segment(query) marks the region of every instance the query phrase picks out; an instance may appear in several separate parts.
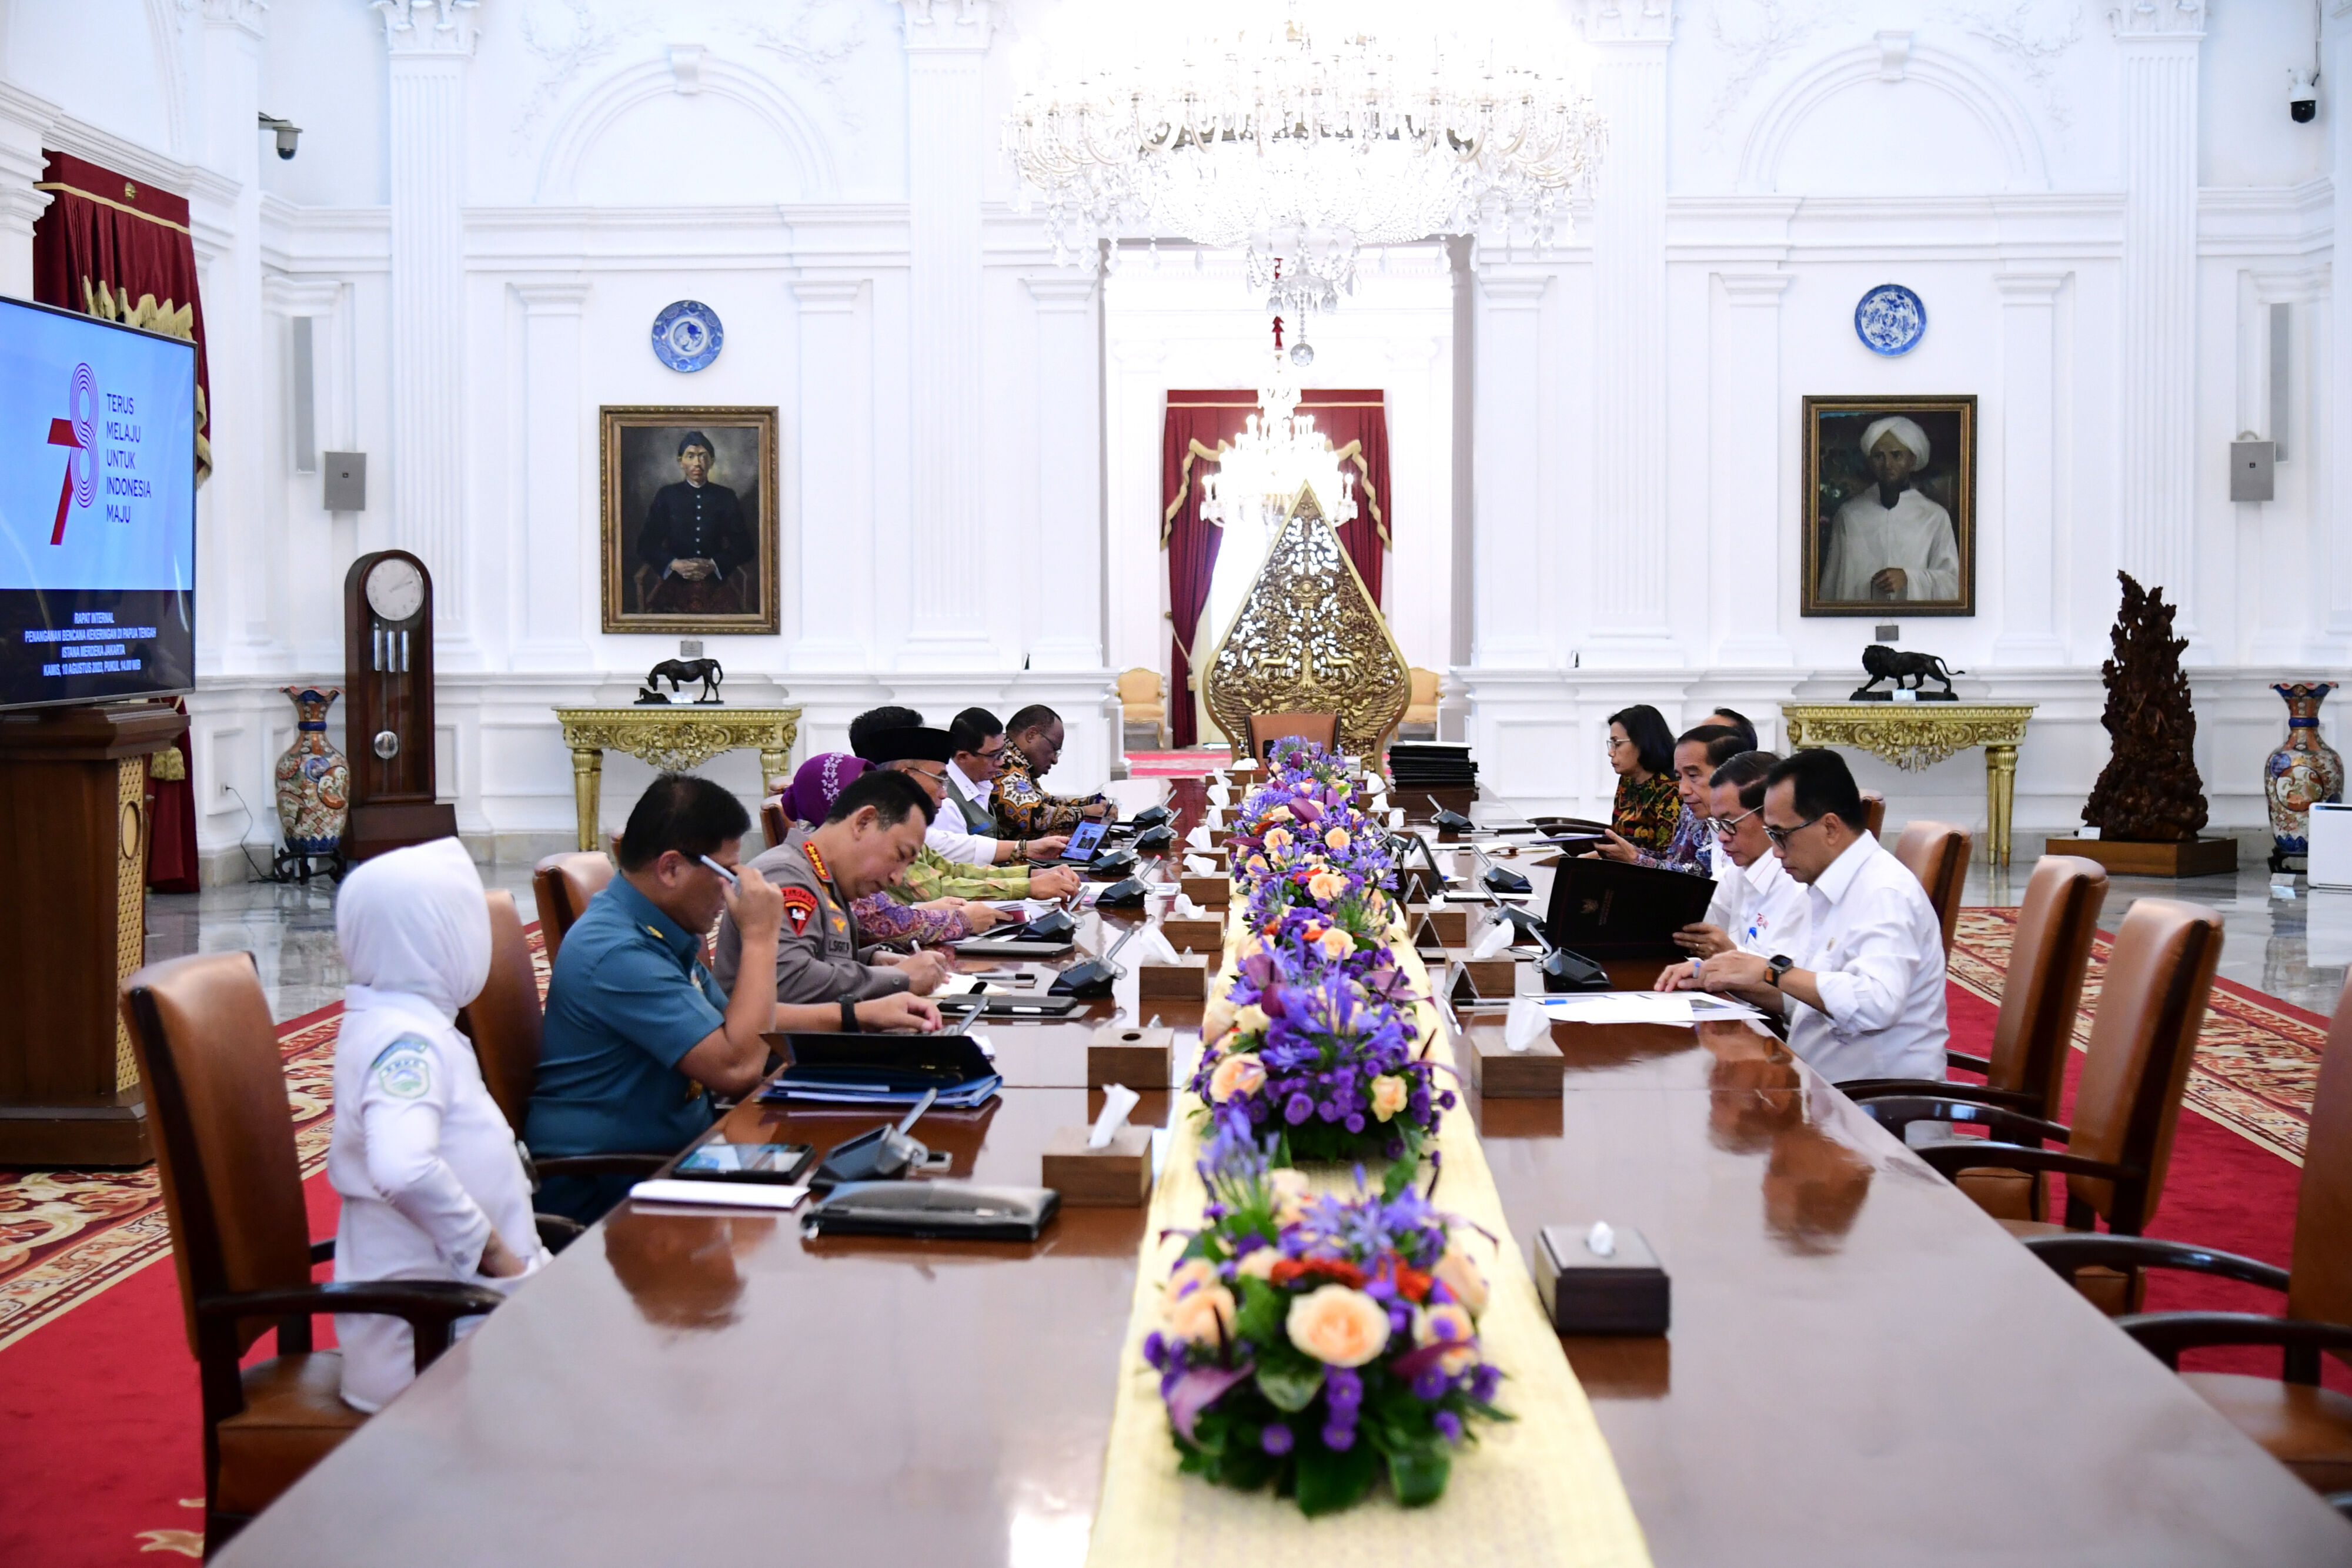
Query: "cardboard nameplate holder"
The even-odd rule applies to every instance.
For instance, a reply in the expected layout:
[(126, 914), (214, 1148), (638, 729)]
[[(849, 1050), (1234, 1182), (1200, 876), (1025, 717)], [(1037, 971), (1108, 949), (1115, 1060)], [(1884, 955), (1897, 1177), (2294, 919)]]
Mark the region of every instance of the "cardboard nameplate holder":
[(1172, 1068), (1173, 1029), (1113, 1024), (1097, 1029), (1087, 1047), (1087, 1084), (1091, 1089), (1118, 1083), (1141, 1090), (1163, 1090), (1170, 1085)]
[(1613, 1232), (1613, 1249), (1603, 1257), (1589, 1245), (1590, 1226), (1558, 1225), (1543, 1227), (1533, 1243), (1533, 1271), (1538, 1294), (1556, 1331), (1563, 1334), (1661, 1335), (1668, 1332), (1671, 1318), (1670, 1279), (1640, 1232), (1622, 1228)]

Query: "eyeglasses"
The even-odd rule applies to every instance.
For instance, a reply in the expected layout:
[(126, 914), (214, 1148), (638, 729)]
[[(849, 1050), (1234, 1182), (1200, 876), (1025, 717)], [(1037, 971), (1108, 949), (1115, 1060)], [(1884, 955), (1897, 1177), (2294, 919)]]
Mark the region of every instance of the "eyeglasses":
[(1710, 823), (1716, 834), (1722, 840), (1728, 841), (1735, 837), (1739, 824), (1751, 817), (1758, 815), (1761, 807), (1740, 813), (1737, 817), (1710, 819)]
[(1799, 824), (1786, 828), (1767, 824), (1764, 830), (1770, 842), (1776, 846), (1784, 847), (1791, 837), (1822, 821), (1827, 813)]
[(947, 776), (945, 768), (941, 768), (937, 772), (923, 767), (908, 767), (905, 771), (937, 783), (944, 783)]
[(1006, 743), (1001, 739), (995, 746), (981, 748), (974, 754), (992, 762), (1001, 759), (1006, 748)]

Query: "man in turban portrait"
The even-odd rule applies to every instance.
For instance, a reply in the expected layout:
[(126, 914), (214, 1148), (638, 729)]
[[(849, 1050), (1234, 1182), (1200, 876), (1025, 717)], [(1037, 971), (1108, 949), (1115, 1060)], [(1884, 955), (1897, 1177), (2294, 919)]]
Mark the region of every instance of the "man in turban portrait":
[(1895, 414), (1870, 423), (1860, 443), (1875, 484), (1841, 505), (1834, 517), (1822, 559), (1819, 598), (1827, 602), (1887, 602), (1954, 601), (1959, 597), (1959, 558), (1950, 513), (1914, 486), (1910, 477), (1928, 462), (1931, 448), (1926, 433), (1913, 420)]
[(642, 610), (647, 613), (737, 615), (751, 611), (730, 577), (756, 553), (735, 489), (710, 481), (715, 449), (704, 433), (691, 430), (680, 440), (677, 456), (682, 478), (662, 487), (655, 496), (636, 547)]

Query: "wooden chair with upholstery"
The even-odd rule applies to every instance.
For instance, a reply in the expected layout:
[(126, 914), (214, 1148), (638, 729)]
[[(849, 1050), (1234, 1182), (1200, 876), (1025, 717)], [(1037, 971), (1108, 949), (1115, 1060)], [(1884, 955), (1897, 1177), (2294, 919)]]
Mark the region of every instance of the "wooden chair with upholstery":
[[(191, 1347), (198, 1362), (204, 1431), (206, 1549), (213, 1552), (367, 1419), (341, 1400), (341, 1354), (314, 1349), (313, 1317), (336, 1312), (395, 1315), (410, 1323), (420, 1373), (447, 1347), (456, 1320), (492, 1310), (504, 1299), (489, 1288), (441, 1280), (314, 1283), (312, 1267), (333, 1258), (334, 1240), (310, 1241), (278, 1034), (249, 952), (199, 954), (145, 967), (123, 981), (121, 1007), (142, 1074), (157, 1146), (158, 1166)], [(244, 1353), (274, 1331), (276, 1354), (241, 1367)]]
[[(520, 1143), (522, 1138), (541, 1054), (544, 1008), (513, 894), (499, 889), (487, 894), (492, 936), (492, 962), (482, 993), (459, 1010), (456, 1026), (471, 1040), (486, 1084)], [(631, 1152), (531, 1159), (530, 1167), (534, 1191), (541, 1177), (560, 1175), (593, 1176), (616, 1174), (654, 1175), (672, 1155)], [(554, 1214), (539, 1216), (541, 1237), (556, 1251), (583, 1228), (574, 1221)]]
[(542, 936), (551, 967), (557, 958), (563, 936), (583, 914), (593, 897), (611, 882), (615, 873), (614, 860), (600, 852), (568, 852), (543, 858), (534, 867), (533, 890)]
[(1865, 790), (1861, 792), (1865, 810), (1865, 830), (1872, 838), (1879, 838), (1883, 832), (1886, 812), (1886, 800), (1881, 792)]
[(2333, 1015), (2312, 1108), (2289, 1270), (2189, 1243), (2137, 1237), (2076, 1236), (2034, 1238), (2026, 1243), (2042, 1261), (2069, 1280), (2084, 1268), (2134, 1270), (2158, 1266), (2228, 1278), (2284, 1292), (2284, 1315), (2193, 1311), (2124, 1317), (2119, 1325), (2176, 1370), (2183, 1351), (2226, 1345), (2277, 1346), (2284, 1352), (2281, 1378), (2202, 1372), (2184, 1373), (2184, 1380), (2221, 1413), (2315, 1489), (2332, 1495), (2352, 1490), (2352, 1397), (2319, 1386), (2322, 1353), (2352, 1362), (2352, 983), (2348, 983)]
[(1948, 824), (1921, 820), (1906, 824), (1893, 852), (1918, 878), (1939, 918), (1944, 949), (1948, 959), (1955, 935), (1971, 851), (1971, 836), (1964, 830)]
[(1151, 731), (1153, 747), (1165, 746), (1167, 712), (1163, 678), (1159, 672), (1142, 667), (1128, 669), (1118, 677), (1117, 693), (1122, 707), (1123, 733), (1126, 727), (1149, 726)]
[[(2000, 1005), (1988, 1056), (1947, 1050), (1947, 1065), (1984, 1074), (1985, 1083), (1967, 1086), (1975, 1099), (2038, 1118), (2056, 1115), (2099, 913), (2109, 884), (2105, 868), (2080, 857), (2045, 856), (2037, 863), (2022, 895)], [(1957, 1184), (1996, 1218), (2043, 1219), (2045, 1183), (2041, 1174), (1988, 1167), (1962, 1172)], [(1940, 1094), (1953, 1086), (1944, 1081), (1877, 1079), (1843, 1082), (1839, 1088), (1867, 1109), (1874, 1099)]]
[(1412, 666), (1409, 671), (1410, 692), (1408, 706), (1399, 725), (1400, 736), (1411, 729), (1417, 734), (1425, 729), (1428, 737), (1433, 738), (1436, 734), (1442, 694), (1442, 679), (1436, 672)]
[(1265, 715), (1251, 714), (1247, 720), (1249, 754), (1263, 763), (1272, 744), (1282, 739), (1301, 738), (1328, 749), (1336, 749), (1339, 716), (1335, 713), (1294, 712)]
[(761, 806), (761, 821), (765, 845), (772, 848), (783, 842), (793, 824), (784, 808), (782, 793), (762, 800)]
[[(1934, 1120), (1984, 1127), (1989, 1137), (1955, 1136), (1916, 1145), (1913, 1151), (1948, 1179), (1989, 1167), (2065, 1175), (2067, 1197), (2064, 1226), (2023, 1219), (2000, 1221), (2021, 1239), (2093, 1230), (2102, 1218), (2113, 1235), (2137, 1235), (2160, 1199), (2187, 1075), (2203, 1021), (2222, 941), (2221, 917), (2210, 908), (2172, 900), (2140, 899), (2121, 922), (2104, 972), (2101, 995), (2068, 1125), (2009, 1109), (1971, 1085), (1948, 1084), (1935, 1094), (1877, 1099), (1867, 1108), (1873, 1116), (1897, 1132), (1911, 1121)], [(2113, 1315), (2137, 1310), (2143, 1282), (2138, 1273), (2084, 1268), (2075, 1279), (2084, 1294)]]

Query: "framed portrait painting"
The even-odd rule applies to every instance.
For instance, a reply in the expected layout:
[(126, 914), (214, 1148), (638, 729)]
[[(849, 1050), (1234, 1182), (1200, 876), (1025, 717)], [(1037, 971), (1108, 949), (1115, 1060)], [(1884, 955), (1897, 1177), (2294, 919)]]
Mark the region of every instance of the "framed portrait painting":
[(774, 407), (606, 407), (600, 410), (603, 630), (608, 632), (773, 633), (779, 628), (778, 415)]
[(1968, 616), (1975, 613), (1977, 402), (1973, 395), (1938, 396), (1805, 397), (1802, 406), (1803, 477), (1801, 613), (1807, 616)]

